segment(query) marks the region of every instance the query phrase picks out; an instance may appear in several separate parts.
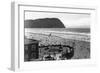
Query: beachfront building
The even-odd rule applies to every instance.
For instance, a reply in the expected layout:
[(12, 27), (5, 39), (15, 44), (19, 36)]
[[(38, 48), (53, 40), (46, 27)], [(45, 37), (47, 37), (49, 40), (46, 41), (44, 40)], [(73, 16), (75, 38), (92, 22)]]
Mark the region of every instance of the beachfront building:
[(38, 41), (37, 40), (29, 39), (25, 38), (24, 43), (24, 61), (30, 61), (36, 59), (40, 58), (39, 57), (39, 52), (38, 45)]

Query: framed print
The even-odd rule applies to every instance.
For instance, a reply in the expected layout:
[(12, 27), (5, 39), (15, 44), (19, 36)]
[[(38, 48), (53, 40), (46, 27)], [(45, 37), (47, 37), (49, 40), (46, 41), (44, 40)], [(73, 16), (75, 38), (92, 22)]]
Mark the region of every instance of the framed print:
[(72, 5), (64, 7), (56, 6), (51, 6), (37, 5), (21, 3), (12, 3), (12, 46), (12, 51), (11, 68), (16, 71), (18, 70), (33, 69), (43, 69), (48, 68), (63, 67), (75, 66), (80, 65), (80, 66), (84, 65), (88, 65), (95, 64), (96, 56), (95, 57), (96, 51), (93, 45), (92, 44), (92, 35), (94, 32), (95, 20), (96, 16), (96, 8), (94, 7), (86, 7), (74, 6)]

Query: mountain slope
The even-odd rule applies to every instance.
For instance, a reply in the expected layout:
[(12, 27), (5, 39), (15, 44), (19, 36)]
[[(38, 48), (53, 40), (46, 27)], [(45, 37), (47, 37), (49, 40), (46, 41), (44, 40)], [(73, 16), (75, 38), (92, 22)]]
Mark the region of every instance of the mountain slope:
[(43, 19), (28, 20), (25, 20), (24, 23), (24, 27), (27, 28), (65, 28), (64, 24), (57, 18), (45, 18)]

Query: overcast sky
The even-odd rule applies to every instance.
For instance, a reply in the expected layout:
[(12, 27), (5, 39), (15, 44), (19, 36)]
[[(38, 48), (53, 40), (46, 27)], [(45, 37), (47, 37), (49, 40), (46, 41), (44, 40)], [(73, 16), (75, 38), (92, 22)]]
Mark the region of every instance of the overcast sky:
[(70, 13), (72, 14), (68, 13), (56, 13), (42, 12), (25, 12), (25, 20), (30, 19), (35, 20), (33, 19), (46, 18), (58, 18), (62, 21), (66, 28), (90, 28), (90, 15), (88, 14), (76, 14), (72, 13), (74, 14)]

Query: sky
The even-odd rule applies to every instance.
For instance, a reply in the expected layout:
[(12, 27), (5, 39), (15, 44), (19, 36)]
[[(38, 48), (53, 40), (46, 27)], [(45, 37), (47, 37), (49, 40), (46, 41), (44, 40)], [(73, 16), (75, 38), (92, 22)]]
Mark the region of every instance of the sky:
[(30, 11), (32, 12), (27, 11), (26, 13), (25, 11), (25, 20), (27, 20), (31, 19), (31, 20), (45, 18), (59, 18), (65, 26), (67, 28), (90, 28), (90, 14), (83, 14), (69, 13), (58, 13), (44, 12), (38, 12)]

